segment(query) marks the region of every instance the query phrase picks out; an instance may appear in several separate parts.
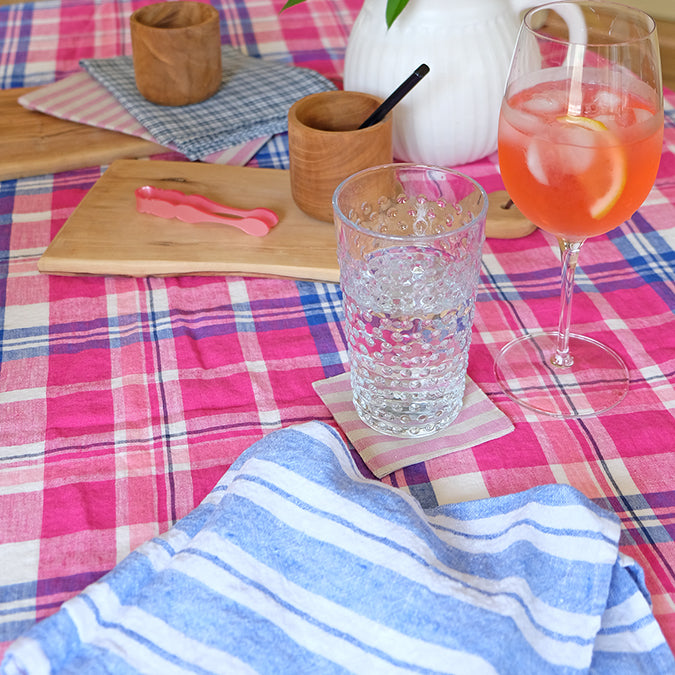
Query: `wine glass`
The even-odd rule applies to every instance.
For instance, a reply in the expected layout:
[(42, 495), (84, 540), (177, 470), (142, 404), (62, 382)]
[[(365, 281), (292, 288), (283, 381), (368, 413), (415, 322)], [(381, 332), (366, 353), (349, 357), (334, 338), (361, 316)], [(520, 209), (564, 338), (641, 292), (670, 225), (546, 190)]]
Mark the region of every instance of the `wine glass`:
[(562, 261), (561, 305), (557, 330), (527, 334), (512, 341), (502, 349), (495, 363), (495, 375), (505, 393), (522, 406), (563, 419), (603, 413), (621, 401), (629, 390), (629, 372), (623, 360), (614, 350), (591, 337), (569, 333), (575, 270), (580, 250), (588, 237), (603, 234), (620, 225), (637, 210), (653, 186), (661, 156), (663, 133), (663, 97), (658, 43), (654, 19), (638, 9), (601, 0), (551, 2), (525, 14), (514, 51), (499, 119), (499, 162), (503, 180), (510, 197), (529, 220), (558, 239)]

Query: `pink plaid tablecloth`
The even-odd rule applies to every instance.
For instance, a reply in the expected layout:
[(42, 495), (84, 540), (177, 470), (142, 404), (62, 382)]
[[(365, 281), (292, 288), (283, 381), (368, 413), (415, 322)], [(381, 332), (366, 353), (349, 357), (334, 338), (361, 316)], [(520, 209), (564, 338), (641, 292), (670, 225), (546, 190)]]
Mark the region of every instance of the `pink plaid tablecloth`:
[[(127, 553), (195, 508), (242, 450), (271, 430), (314, 419), (336, 424), (311, 384), (345, 371), (346, 354), (338, 285), (255, 278), (75, 278), (42, 276), (36, 271), (39, 256), (102, 172), (97, 168), (0, 183), (0, 634), (4, 645), (113, 567)], [(569, 422), (545, 418), (518, 407), (499, 391), (491, 368), (501, 346), (526, 330), (556, 325), (560, 263), (555, 242), (540, 232), (516, 241), (487, 240), (468, 374), (516, 426), (507, 436), (397, 471), (383, 480), (410, 491), (425, 505), (501, 495), (548, 483), (569, 483), (621, 518), (621, 550), (643, 566), (656, 616), (672, 648), (675, 644), (675, 420), (675, 250), (675, 96), (669, 92), (663, 160), (655, 188), (637, 214), (619, 229), (589, 242), (581, 256), (573, 320), (578, 331), (608, 343), (628, 360), (632, 382), (627, 400), (604, 416)], [(0, 7), (0, 85), (4, 88), (45, 84), (75, 71), (79, 59), (130, 53), (126, 17), (142, 2), (48, 1)], [(339, 81), (345, 42), (360, 0), (313, 0), (278, 17), (280, 2), (235, 0), (221, 6), (222, 24), (230, 42), (253, 55), (309, 66)], [(461, 168), (481, 182), (488, 192), (503, 188), (494, 156)], [(255, 157), (254, 164), (285, 168), (287, 159), (284, 135), (275, 138)]]

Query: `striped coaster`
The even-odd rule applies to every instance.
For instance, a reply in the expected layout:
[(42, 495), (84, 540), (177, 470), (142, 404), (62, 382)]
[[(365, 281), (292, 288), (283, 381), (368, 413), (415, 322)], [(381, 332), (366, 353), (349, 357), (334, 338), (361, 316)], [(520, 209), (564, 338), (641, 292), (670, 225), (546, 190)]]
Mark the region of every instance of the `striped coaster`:
[(361, 421), (353, 405), (350, 378), (351, 373), (347, 372), (337, 376), (313, 383), (313, 387), (373, 474), (380, 478), (398, 469), (456, 451), (469, 448), (504, 435), (514, 430), (513, 424), (487, 397), (477, 385), (467, 375), (463, 407), (455, 421), (448, 428), (437, 434), (421, 439), (403, 439), (378, 433)]

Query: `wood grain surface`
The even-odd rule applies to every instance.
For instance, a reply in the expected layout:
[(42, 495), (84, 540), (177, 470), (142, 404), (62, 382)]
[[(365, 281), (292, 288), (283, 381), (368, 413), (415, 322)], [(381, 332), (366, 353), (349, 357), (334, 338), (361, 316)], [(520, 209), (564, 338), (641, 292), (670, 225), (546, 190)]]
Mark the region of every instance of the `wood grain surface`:
[[(38, 268), (43, 273), (142, 276), (233, 274), (284, 277), (336, 282), (339, 277), (334, 226), (305, 215), (294, 203), (291, 196), (289, 172), (282, 170), (168, 161), (119, 160), (114, 162), (92, 188), (64, 225), (39, 261)], [(280, 222), (264, 237), (249, 236), (232, 227), (210, 223), (188, 224), (175, 219), (166, 219), (137, 212), (134, 191), (145, 184), (205, 196), (217, 202), (244, 209), (265, 207), (277, 212)]]
[(382, 103), (383, 99), (373, 95), (359, 92), (337, 90), (315, 93), (298, 100), (291, 106), (288, 116), (288, 137), (291, 180), (294, 199), (307, 214), (326, 222), (332, 222), (332, 196), (339, 184), (349, 176), (363, 169), (392, 162), (392, 116), (364, 129), (358, 128)]
[(159, 2), (137, 9), (130, 17), (130, 31), (136, 84), (140, 93), (148, 100), (159, 105), (180, 106), (197, 103), (210, 97), (217, 92), (222, 82), (221, 44), (219, 12), (209, 4), (190, 0), (175, 0), (171, 2)]
[(19, 178), (107, 164), (119, 158), (136, 158), (167, 152), (166, 148), (152, 142), (133, 136), (64, 120), (42, 113), (25, 109), (18, 102), (19, 97), (35, 89), (34, 87), (0, 90), (0, 180)]
[(675, 22), (669, 21), (657, 20), (657, 27), (659, 38), (664, 83), (670, 90), (675, 90)]
[[(334, 226), (305, 214), (295, 205), (291, 193), (289, 172), (284, 170), (168, 161), (116, 160), (87, 194), (56, 236), (38, 263), (39, 272), (64, 275), (92, 275), (157, 276), (239, 274), (251, 276), (287, 277), (332, 282), (339, 280)], [(145, 185), (202, 195), (216, 202), (243, 209), (263, 207), (273, 210), (279, 217), (279, 223), (264, 237), (249, 236), (233, 227), (211, 223), (188, 223), (141, 213), (136, 210), (135, 190)], [(487, 235), (505, 238), (526, 236), (535, 229), (516, 209), (505, 211), (502, 207), (507, 195), (495, 192), (487, 224)]]

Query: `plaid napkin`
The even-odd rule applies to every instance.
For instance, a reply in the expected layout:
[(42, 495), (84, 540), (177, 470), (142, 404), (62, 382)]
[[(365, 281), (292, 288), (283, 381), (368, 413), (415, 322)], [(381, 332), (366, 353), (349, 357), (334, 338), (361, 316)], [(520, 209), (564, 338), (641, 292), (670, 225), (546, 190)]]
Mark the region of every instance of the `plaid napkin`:
[(223, 84), (217, 93), (205, 101), (191, 105), (174, 107), (156, 105), (143, 98), (136, 87), (132, 59), (129, 55), (107, 59), (85, 59), (80, 62), (82, 67), (108, 89), (119, 101), (151, 134), (161, 145), (171, 145), (192, 160), (200, 159), (232, 145), (286, 131), (288, 110), (295, 101), (312, 93), (336, 88), (327, 78), (312, 70), (285, 65), (247, 56), (229, 46), (222, 46)]
[[(132, 135), (154, 142), (158, 142), (118, 101), (108, 90), (86, 72), (78, 72), (52, 83), (40, 87), (18, 98), (18, 103), (25, 108), (42, 112), (58, 118)], [(203, 162), (223, 164), (245, 165), (271, 137), (266, 136), (232, 146), (209, 155), (200, 158)], [(170, 143), (167, 148), (177, 150)]]
[(313, 384), (314, 388), (373, 474), (380, 478), (398, 469), (455, 451), (469, 448), (507, 434), (514, 430), (513, 424), (487, 397), (467, 375), (462, 409), (454, 422), (446, 429), (432, 436), (420, 439), (403, 439), (380, 434), (361, 421), (353, 404), (350, 373), (345, 373)]
[(673, 672), (675, 661), (652, 614), (639, 565), (618, 552), (619, 520), (567, 485), (550, 485), (503, 497), (423, 510), (409, 494), (360, 475), (336, 431), (315, 422), (272, 433), (243, 453), (200, 506), (163, 535), (144, 544), (110, 572), (10, 646), (0, 670), (3, 675), (31, 672), (74, 673), (344, 673), (380, 674), (407, 673), (597, 673), (628, 674)]

